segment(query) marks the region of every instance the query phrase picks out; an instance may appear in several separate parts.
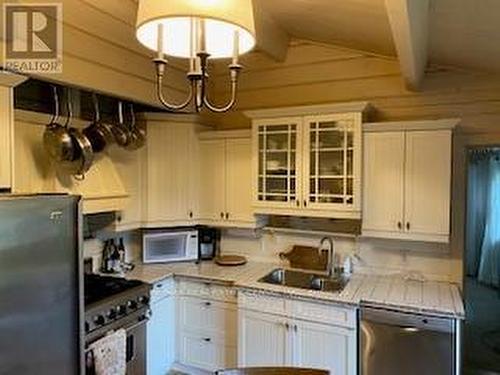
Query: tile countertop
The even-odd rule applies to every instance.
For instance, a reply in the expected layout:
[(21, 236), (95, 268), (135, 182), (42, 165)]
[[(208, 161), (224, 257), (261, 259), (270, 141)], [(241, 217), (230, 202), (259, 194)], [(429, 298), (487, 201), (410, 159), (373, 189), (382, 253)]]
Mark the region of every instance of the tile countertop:
[(316, 301), (329, 302), (356, 307), (363, 306), (385, 308), (408, 312), (463, 319), (465, 315), (462, 299), (457, 285), (451, 283), (428, 281), (418, 281), (406, 279), (399, 275), (395, 276), (380, 276), (364, 274), (354, 274), (344, 289), (339, 293), (333, 293), (301, 289), (263, 283), (256, 281), (272, 270), (280, 266), (279, 264), (250, 262), (243, 266), (231, 267), (222, 267), (210, 262), (205, 262), (200, 264), (190, 263), (156, 264), (147, 265), (139, 264), (125, 276), (131, 279), (138, 279), (151, 284), (172, 276), (219, 282), (243, 289), (248, 289), (281, 294), (300, 299), (312, 299)]

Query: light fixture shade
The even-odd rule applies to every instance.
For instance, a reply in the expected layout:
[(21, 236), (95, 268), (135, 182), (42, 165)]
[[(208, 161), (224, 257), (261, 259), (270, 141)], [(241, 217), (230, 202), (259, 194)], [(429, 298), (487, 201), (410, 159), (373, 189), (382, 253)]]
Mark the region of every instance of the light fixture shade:
[(255, 29), (252, 0), (139, 0), (136, 33), (137, 39), (146, 47), (154, 51), (158, 50), (158, 24), (163, 24), (164, 33), (163, 40), (163, 50), (165, 54), (178, 57), (190, 58), (191, 30), (191, 18), (205, 19), (206, 50), (212, 57), (217, 58), (231, 57), (233, 53), (233, 43), (235, 31), (238, 31), (239, 39), (239, 54), (246, 53), (255, 46)]

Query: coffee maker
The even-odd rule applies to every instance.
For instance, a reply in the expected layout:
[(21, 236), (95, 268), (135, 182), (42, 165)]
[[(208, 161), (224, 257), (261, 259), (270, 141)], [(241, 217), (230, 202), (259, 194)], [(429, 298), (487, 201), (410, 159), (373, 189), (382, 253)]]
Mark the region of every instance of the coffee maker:
[(199, 243), (198, 256), (198, 260), (210, 260), (214, 259), (219, 252), (220, 240), (221, 234), (219, 229), (203, 226), (198, 226), (198, 239)]

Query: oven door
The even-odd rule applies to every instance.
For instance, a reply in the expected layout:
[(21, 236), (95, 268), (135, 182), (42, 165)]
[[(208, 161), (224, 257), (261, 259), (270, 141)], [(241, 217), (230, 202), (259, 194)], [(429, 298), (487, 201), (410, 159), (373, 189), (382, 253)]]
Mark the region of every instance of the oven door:
[(189, 232), (155, 233), (145, 233), (143, 236), (143, 263), (156, 263), (192, 260), (197, 259), (197, 245), (198, 243), (197, 232), (187, 231)]
[(127, 333), (126, 346), (127, 375), (144, 375), (146, 372), (146, 336), (147, 318), (137, 323), (125, 328)]
[[(146, 372), (146, 344), (147, 324), (148, 318), (143, 314), (139, 312), (131, 317), (124, 319), (128, 321), (123, 327), (126, 331), (126, 351), (127, 375), (144, 375)], [(85, 375), (96, 375), (95, 371), (93, 355), (91, 350), (86, 350), (85, 357), (85, 366), (86, 370)], [(87, 347), (92, 342), (99, 339), (102, 335), (90, 339), (87, 343)], [(112, 329), (122, 328), (118, 321), (116, 323), (116, 327), (112, 327)]]

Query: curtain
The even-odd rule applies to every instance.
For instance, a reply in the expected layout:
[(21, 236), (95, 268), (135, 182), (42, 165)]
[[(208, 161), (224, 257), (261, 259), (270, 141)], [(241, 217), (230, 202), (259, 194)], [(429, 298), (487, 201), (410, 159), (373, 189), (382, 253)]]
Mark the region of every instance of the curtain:
[(467, 276), (477, 277), (479, 269), (481, 250), (483, 240), (486, 221), (486, 212), (488, 191), (489, 165), (487, 158), (478, 157), (482, 155), (471, 154), (468, 171), (467, 213), (467, 231), (465, 247), (466, 261), (466, 272)]
[(477, 151), (472, 153), (469, 165), (469, 178), (467, 208), (466, 270), (468, 276), (477, 276), (478, 280), (487, 285), (500, 286), (500, 151)]

